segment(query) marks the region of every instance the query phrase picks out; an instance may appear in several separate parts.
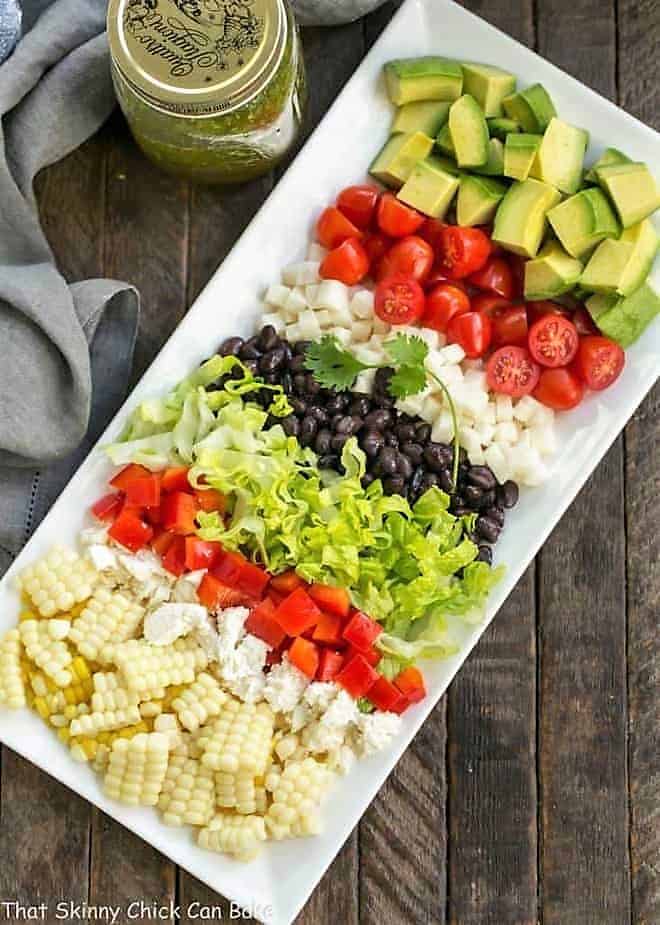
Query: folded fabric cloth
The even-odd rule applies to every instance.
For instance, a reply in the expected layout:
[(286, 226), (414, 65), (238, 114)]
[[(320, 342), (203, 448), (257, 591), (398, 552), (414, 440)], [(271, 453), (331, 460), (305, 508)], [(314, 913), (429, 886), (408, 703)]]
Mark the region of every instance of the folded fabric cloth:
[(25, 0), (25, 23), (32, 26), (0, 69), (0, 342), (3, 346), (0, 368), (0, 529), (0, 571), (15, 554), (80, 461), (85, 451), (122, 399), (130, 374), (138, 313), (138, 295), (132, 287), (115, 281), (97, 280), (68, 284), (59, 272), (39, 222), (32, 186), (36, 172), (72, 151), (99, 128), (115, 106), (105, 29), (106, 0)]

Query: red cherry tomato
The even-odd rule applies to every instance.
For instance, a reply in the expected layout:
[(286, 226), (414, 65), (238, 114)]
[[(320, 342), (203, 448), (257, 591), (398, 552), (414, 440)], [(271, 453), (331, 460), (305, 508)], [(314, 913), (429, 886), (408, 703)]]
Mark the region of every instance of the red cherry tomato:
[(430, 245), (420, 237), (414, 236), (408, 236), (394, 243), (390, 250), (385, 254), (377, 268), (376, 279), (380, 280), (396, 274), (402, 274), (412, 277), (422, 284), (429, 275), (433, 265), (435, 255)]
[(575, 370), (582, 381), (592, 390), (599, 391), (607, 388), (617, 380), (625, 366), (625, 354), (620, 345), (606, 337), (593, 335), (581, 338), (574, 366)]
[(598, 334), (599, 331), (587, 309), (583, 306), (578, 306), (574, 312), (571, 319), (580, 337)]
[(379, 200), (377, 211), (377, 220), (379, 229), (386, 234), (398, 238), (414, 234), (423, 224), (425, 220), (423, 215), (402, 202), (394, 195), (390, 193), (384, 193)]
[(536, 362), (546, 367), (555, 368), (568, 365), (573, 359), (577, 353), (579, 340), (577, 330), (571, 321), (561, 315), (547, 314), (534, 323), (530, 329), (528, 341), (529, 350)]
[(407, 324), (419, 321), (423, 314), (425, 305), (424, 293), (419, 283), (415, 279), (399, 274), (380, 281), (375, 291), (375, 314), (382, 320), (390, 324)]
[(341, 192), (337, 200), (337, 207), (354, 225), (361, 229), (368, 229), (372, 222), (381, 192), (377, 188), (370, 185), (355, 185), (347, 188)]
[(470, 300), (464, 290), (450, 283), (441, 283), (428, 293), (426, 299), (426, 305), (422, 321), (424, 326), (444, 333), (452, 319), (456, 316), (467, 313), (471, 310)]
[(492, 335), (492, 324), (487, 315), (472, 311), (455, 316), (449, 323), (447, 330), (447, 338), (450, 343), (458, 343), (463, 349), (467, 357), (472, 359), (480, 357), (488, 350)]
[(526, 303), (530, 325), (533, 325), (534, 323), (547, 315), (556, 315), (566, 317), (570, 317), (570, 312), (560, 304), (546, 300), (541, 301), (530, 301)]
[(468, 281), (473, 285), (483, 290), (494, 293), (506, 299), (511, 299), (513, 295), (514, 283), (512, 271), (507, 261), (500, 257), (491, 257), (480, 271), (471, 274)]
[(523, 347), (527, 346), (528, 334), (528, 326), (527, 315), (524, 304), (501, 309), (492, 318), (493, 329), (492, 346), (497, 347), (509, 345), (514, 345)]
[(460, 289), (468, 295), (468, 290), (464, 281), (458, 280), (450, 280), (445, 273), (436, 265), (431, 271), (429, 275), (423, 282), (424, 287), (428, 290), (432, 289), (441, 284), (450, 284)]
[(322, 279), (333, 279), (338, 280), (349, 286), (356, 285), (369, 273), (369, 259), (361, 243), (356, 239), (352, 238), (345, 241), (327, 254), (320, 266), (319, 273)]
[(524, 279), (526, 259), (520, 256), (509, 253), (507, 258), (512, 274), (513, 289), (512, 298), (518, 299), (522, 299), (524, 295)]
[(499, 296), (482, 293), (474, 296), (471, 301), (473, 310), (482, 312), (490, 317), (491, 319), (512, 306), (510, 301)]
[(445, 225), (440, 234), (440, 266), (451, 279), (462, 279), (479, 270), (484, 266), (490, 255), (491, 245), (488, 236), (478, 228), (464, 227)]
[(340, 211), (335, 207), (329, 207), (324, 210), (317, 223), (316, 233), (319, 241), (327, 249), (332, 250), (349, 238), (361, 238), (361, 231)]
[(376, 267), (380, 261), (393, 244), (393, 239), (386, 235), (379, 232), (369, 232), (361, 242), (367, 254), (372, 267)]
[(541, 370), (537, 363), (532, 358), (528, 350), (522, 347), (509, 345), (498, 349), (489, 359), (487, 365), (487, 380), (490, 390), (517, 398), (530, 394), (538, 383)]
[(441, 245), (441, 236), (442, 230), (446, 224), (438, 219), (431, 218), (427, 218), (424, 222), (419, 230), (419, 236), (429, 243), (437, 253), (440, 253)]
[(562, 368), (546, 368), (541, 372), (538, 384), (534, 390), (533, 395), (539, 402), (556, 411), (569, 410), (580, 404), (584, 395), (584, 385), (570, 368), (564, 367)]

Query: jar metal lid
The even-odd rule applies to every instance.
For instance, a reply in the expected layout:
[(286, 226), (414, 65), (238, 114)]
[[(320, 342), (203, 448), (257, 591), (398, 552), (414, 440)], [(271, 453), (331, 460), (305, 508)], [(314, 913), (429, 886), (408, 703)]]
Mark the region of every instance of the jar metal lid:
[(282, 0), (110, 0), (108, 11), (108, 37), (113, 63), (136, 94), (152, 107), (179, 115), (196, 117), (226, 113), (245, 105), (264, 88), (278, 68), (285, 50), (289, 25)]

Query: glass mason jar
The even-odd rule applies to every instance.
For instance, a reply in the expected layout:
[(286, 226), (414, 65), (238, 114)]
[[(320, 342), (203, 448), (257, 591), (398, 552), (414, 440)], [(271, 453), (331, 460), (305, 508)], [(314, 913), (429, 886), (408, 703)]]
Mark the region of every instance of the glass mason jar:
[(306, 96), (304, 64), (299, 34), (287, 0), (110, 0), (108, 12), (108, 34), (112, 60), (113, 78), (119, 102), (137, 143), (151, 160), (166, 171), (204, 183), (240, 183), (269, 171), (287, 153), (299, 133)]

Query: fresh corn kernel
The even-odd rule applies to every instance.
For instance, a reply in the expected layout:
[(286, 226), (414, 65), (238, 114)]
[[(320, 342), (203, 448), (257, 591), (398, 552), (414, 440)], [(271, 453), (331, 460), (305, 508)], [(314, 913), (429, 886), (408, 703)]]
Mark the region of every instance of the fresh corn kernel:
[(299, 747), (299, 739), (295, 734), (291, 733), (283, 736), (276, 744), (274, 751), (278, 758), (283, 762), (284, 762), (291, 758)]
[(165, 780), (169, 758), (169, 741), (166, 735), (158, 733), (144, 733), (129, 740), (119, 739), (113, 743), (104, 780), (104, 787), (106, 795), (132, 806), (156, 806)]
[(126, 708), (107, 711), (96, 711), (73, 720), (70, 725), (70, 730), (73, 736), (95, 736), (102, 732), (112, 731), (125, 728), (140, 722), (141, 718), (138, 706), (130, 706)]
[(212, 771), (202, 765), (200, 761), (190, 758), (182, 750), (171, 755), (158, 805), (163, 814), (164, 821), (167, 825), (180, 826), (187, 824), (198, 826), (207, 825), (215, 812), (215, 803), (214, 776)]
[(227, 813), (220, 813), (213, 818), (207, 827), (200, 831), (198, 837), (198, 843), (202, 848), (219, 853), (227, 854), (243, 862), (248, 862), (256, 858), (260, 851), (262, 843), (268, 840), (263, 816), (238, 816)]
[(208, 663), (208, 658), (203, 649), (190, 637), (177, 639), (171, 646), (159, 647), (151, 644), (143, 639), (127, 641), (113, 646), (112, 658), (118, 667), (129, 689), (140, 693), (176, 684), (189, 684), (193, 682), (198, 671), (204, 670)]
[(109, 746), (100, 743), (97, 748), (96, 753), (92, 762), (92, 767), (95, 772), (104, 774), (108, 767), (111, 750)]
[(67, 688), (73, 682), (73, 675), (70, 669), (72, 658), (70, 650), (64, 641), (71, 625), (67, 621), (57, 620), (31, 620), (21, 623), (19, 628), (21, 639), (29, 658), (60, 688)]
[(137, 693), (128, 689), (120, 675), (115, 672), (96, 672), (92, 678), (94, 691), (91, 698), (92, 710), (96, 712), (103, 712), (124, 710), (138, 706), (139, 700)]
[(162, 701), (146, 701), (139, 704), (139, 709), (141, 717), (148, 719), (155, 719), (163, 712)]
[(21, 665), (22, 648), (21, 637), (18, 629), (11, 629), (0, 641), (0, 705), (13, 709), (18, 709), (26, 705), (26, 688)]
[(153, 724), (154, 731), (167, 735), (170, 742), (170, 750), (178, 749), (183, 754), (187, 756), (192, 757), (189, 752), (188, 746), (184, 745), (184, 741), (181, 729), (177, 718), (174, 714), (168, 713), (162, 713), (154, 719)]
[(177, 698), (172, 701), (172, 706), (177, 714), (182, 726), (190, 731), (195, 731), (206, 724), (208, 719), (219, 715), (223, 705), (228, 699), (227, 694), (223, 692), (217, 680), (207, 673), (201, 673), (193, 684), (189, 687)]
[(152, 693), (151, 697), (148, 699), (161, 699), (162, 701), (164, 712), (171, 712), (173, 701), (182, 695), (189, 685), (179, 684), (170, 686), (163, 692), (162, 696), (157, 696)]
[(225, 809), (233, 809), (241, 815), (250, 815), (258, 812), (259, 806), (264, 804), (260, 794), (261, 790), (265, 799), (265, 792), (263, 784), (259, 784), (259, 779), (248, 773), (244, 773), (235, 775), (218, 772), (215, 777), (216, 787), (216, 800), (218, 807)]
[(322, 829), (320, 806), (323, 798), (329, 788), (334, 776), (326, 766), (309, 757), (300, 762), (289, 762), (276, 781), (266, 780), (266, 788), (272, 791), (272, 803), (266, 816), (266, 823), (269, 832), (275, 840), (319, 834)]
[(69, 610), (92, 595), (93, 589), (98, 579), (98, 574), (91, 563), (72, 550), (61, 546), (55, 546), (46, 557), (23, 571), (18, 578), (17, 583), (21, 592), (27, 595), (42, 616), (49, 617)]
[(122, 594), (102, 587), (97, 589), (80, 614), (74, 621), (70, 633), (70, 637), (82, 655), (89, 659), (99, 659), (104, 648), (109, 642), (120, 643), (130, 639), (134, 636), (144, 616), (144, 607)]
[(265, 774), (272, 747), (274, 719), (273, 712), (267, 704), (243, 703), (230, 697), (223, 706), (219, 717), (210, 725), (204, 729), (204, 734), (198, 740), (203, 750), (202, 762), (206, 767), (229, 774), (236, 774), (242, 771), (257, 776)]

